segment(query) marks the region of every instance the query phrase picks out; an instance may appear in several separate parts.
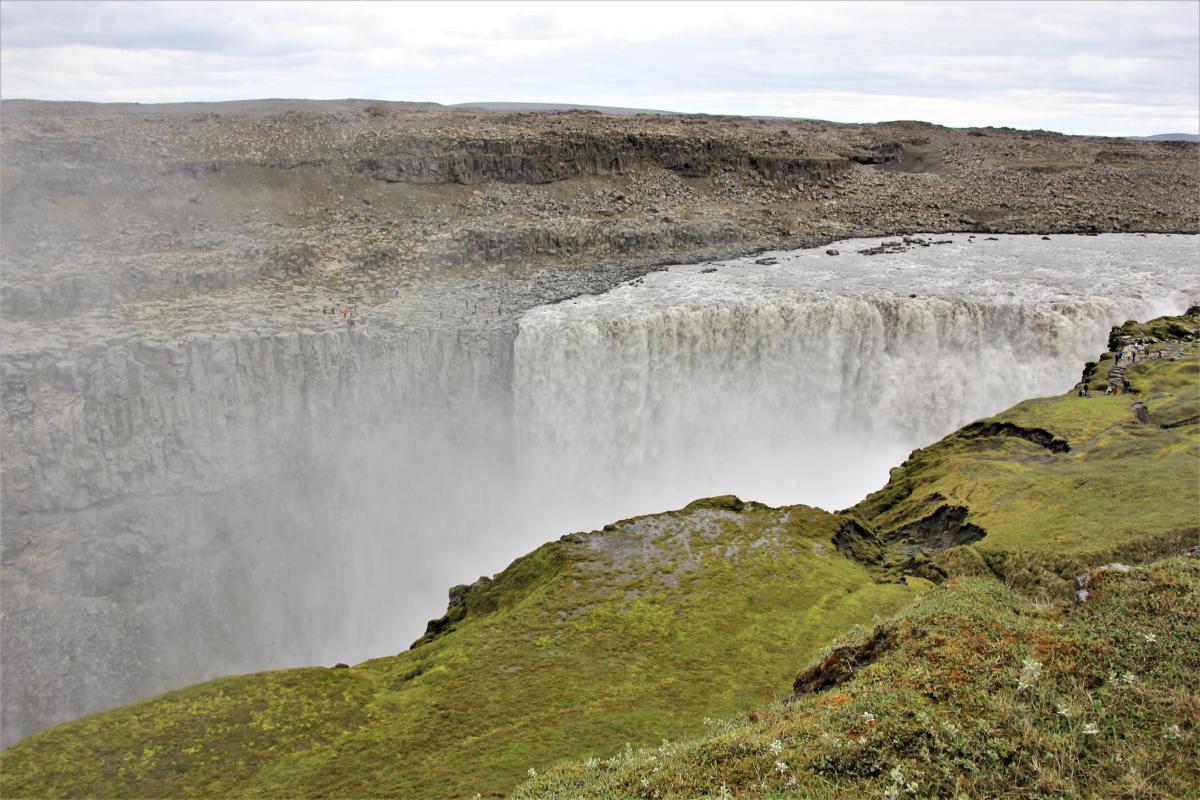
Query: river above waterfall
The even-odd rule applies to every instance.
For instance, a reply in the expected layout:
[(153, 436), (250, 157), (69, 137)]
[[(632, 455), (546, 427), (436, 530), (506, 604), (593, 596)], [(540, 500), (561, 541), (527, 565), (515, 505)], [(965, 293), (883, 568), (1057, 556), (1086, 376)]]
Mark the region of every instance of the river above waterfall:
[[(531, 323), (549, 316), (584, 313), (628, 316), (639, 309), (709, 302), (754, 302), (779, 292), (798, 297), (810, 292), (846, 295), (934, 296), (949, 300), (974, 300), (998, 303), (1067, 303), (1099, 297), (1142, 297), (1175, 303), (1165, 295), (1189, 295), (1200, 285), (1196, 264), (1200, 256), (1200, 240), (1196, 236), (1133, 234), (1041, 237), (1035, 235), (919, 234), (909, 237), (843, 240), (823, 248), (768, 252), (726, 261), (670, 266), (605, 293), (576, 298), (530, 311), (522, 321)], [(862, 254), (890, 242), (901, 243), (906, 240), (931, 242), (929, 246), (901, 245), (905, 251), (872, 255)]]

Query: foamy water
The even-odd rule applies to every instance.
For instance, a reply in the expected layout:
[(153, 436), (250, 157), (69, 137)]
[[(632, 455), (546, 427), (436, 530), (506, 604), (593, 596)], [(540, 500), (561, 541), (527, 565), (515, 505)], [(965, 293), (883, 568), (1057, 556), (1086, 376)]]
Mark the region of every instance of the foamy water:
[(1102, 351), (1111, 325), (1181, 311), (1200, 297), (1196, 237), (1120, 235), (1076, 237), (999, 236), (936, 235), (923, 237), (953, 242), (872, 257), (854, 253), (885, 240), (853, 240), (835, 243), (836, 258), (820, 250), (769, 253), (715, 264), (677, 266), (607, 292), (532, 310), (523, 317), (515, 346), (514, 409), (522, 476), (567, 519), (595, 521), (680, 505), (700, 495), (731, 492), (773, 504), (804, 502), (830, 508), (849, 506), (887, 481), (887, 471), (912, 451), (974, 419), (999, 411), (1024, 398), (1067, 391), (1078, 379), (1082, 364)]

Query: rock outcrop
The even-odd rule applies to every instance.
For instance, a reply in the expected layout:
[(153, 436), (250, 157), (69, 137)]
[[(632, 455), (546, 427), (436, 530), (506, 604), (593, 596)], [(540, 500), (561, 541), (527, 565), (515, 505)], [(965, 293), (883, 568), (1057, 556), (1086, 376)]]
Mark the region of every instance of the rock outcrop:
[[(427, 276), (447, 267), (578, 263), (598, 259), (635, 260), (649, 253), (683, 261), (705, 248), (720, 247), (729, 255), (864, 232), (975, 230), (1019, 232), (1132, 230), (1187, 231), (1200, 227), (1194, 202), (1196, 143), (1140, 141), (1114, 146), (1112, 140), (1009, 130), (964, 131), (911, 122), (858, 125), (695, 116), (612, 117), (589, 112), (497, 113), (393, 103), (272, 101), (139, 107), (4, 101), (3, 214), (6, 267), (0, 309), (6, 317), (46, 317), (128, 302), (217, 290), (282, 277), (306, 283), (369, 285)], [(368, 270), (357, 269), (364, 252), (388, 254)]]

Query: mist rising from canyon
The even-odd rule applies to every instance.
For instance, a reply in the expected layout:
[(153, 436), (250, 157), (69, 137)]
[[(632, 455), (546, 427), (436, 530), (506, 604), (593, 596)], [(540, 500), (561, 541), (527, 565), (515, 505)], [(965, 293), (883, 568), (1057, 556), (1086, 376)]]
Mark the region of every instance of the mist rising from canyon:
[[(55, 423), (20, 432), (30, 485), (21, 492), (26, 536), (6, 542), (6, 709), (9, 731), (20, 732), (214, 675), (296, 664), (350, 662), (403, 650), (444, 607), (447, 587), (499, 571), (507, 562), (550, 538), (723, 492), (761, 501), (845, 507), (879, 486), (910, 450), (1025, 397), (1068, 390), (1115, 322), (1180, 311), (1200, 295), (1193, 272), (1197, 242), (1191, 237), (1005, 237), (994, 242), (957, 235), (952, 242), (885, 256), (857, 256), (858, 241), (839, 243), (841, 257), (810, 250), (708, 265), (672, 267), (607, 292), (532, 309), (519, 318), (516, 330), (413, 329), (385, 339), (357, 329), (239, 338), (197, 336), (97, 358), (8, 359), (9, 400), (61, 404)], [(65, 545), (52, 532), (81, 522), (92, 534)]]

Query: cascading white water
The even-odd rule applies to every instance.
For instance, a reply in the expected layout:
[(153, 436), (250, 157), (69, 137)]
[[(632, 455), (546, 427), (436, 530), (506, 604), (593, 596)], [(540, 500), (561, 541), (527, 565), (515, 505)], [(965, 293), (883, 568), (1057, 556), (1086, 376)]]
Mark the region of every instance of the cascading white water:
[(514, 409), (521, 473), (564, 522), (580, 528), (619, 516), (670, 508), (702, 495), (732, 492), (769, 503), (805, 502), (831, 508), (849, 506), (886, 481), (887, 471), (909, 453), (970, 420), (996, 412), (1024, 398), (1065, 391), (1078, 379), (1082, 363), (1102, 351), (1111, 324), (1181, 311), (1200, 294), (1195, 273), (1197, 242), (1191, 237), (1077, 236), (1048, 243), (1037, 237), (1007, 237), (994, 241), (958, 235), (945, 244), (874, 257), (847, 252), (871, 244), (851, 241), (834, 245), (846, 254), (832, 258), (819, 251), (771, 254), (779, 263), (762, 266), (750, 258), (709, 266), (674, 267), (600, 296), (588, 296), (531, 311), (522, 318), (514, 356)]
[(4, 357), (6, 412), (5, 509), (23, 533), (5, 538), (2, 717), (9, 736), (193, 681), (235, 671), (363, 659), (400, 650), (445, 608), (445, 588), (490, 573), (553, 537), (726, 492), (770, 503), (806, 502), (833, 509), (850, 505), (885, 482), (888, 468), (956, 426), (1029, 396), (1067, 390), (1103, 346), (1111, 323), (1180, 311), (1200, 296), (1196, 237), (1002, 237), (996, 242), (956, 235), (952, 243), (870, 258), (849, 253), (874, 242), (837, 243), (837, 258), (816, 250), (774, 254), (778, 265), (757, 265), (754, 259), (672, 268), (606, 293), (533, 309), (523, 316), (512, 351), (499, 331), (437, 329), (392, 337), (326, 332), (97, 347), (75, 359), (56, 352)]

